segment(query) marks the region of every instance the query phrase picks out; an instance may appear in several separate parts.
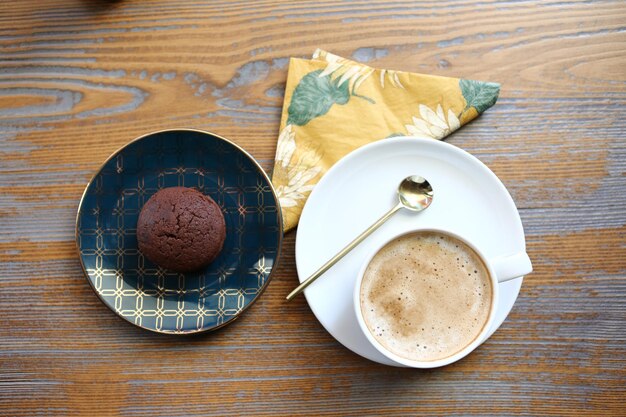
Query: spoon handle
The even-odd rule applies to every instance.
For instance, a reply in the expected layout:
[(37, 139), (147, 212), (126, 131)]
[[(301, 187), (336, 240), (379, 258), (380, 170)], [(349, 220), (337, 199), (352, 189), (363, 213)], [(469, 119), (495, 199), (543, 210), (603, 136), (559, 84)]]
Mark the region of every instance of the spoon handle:
[(335, 264), (373, 232), (389, 219), (396, 211), (403, 207), (401, 203), (399, 203), (391, 209), (365, 230), (333, 257), (329, 260), (291, 292), (286, 298), (287, 300), (291, 300), (300, 293)]

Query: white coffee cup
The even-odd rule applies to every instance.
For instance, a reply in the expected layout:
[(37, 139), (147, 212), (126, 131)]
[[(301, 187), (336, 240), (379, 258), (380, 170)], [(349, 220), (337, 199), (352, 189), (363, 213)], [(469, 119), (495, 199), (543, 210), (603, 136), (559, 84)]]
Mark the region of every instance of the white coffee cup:
[[(523, 276), (532, 272), (532, 264), (526, 252), (521, 252), (490, 259), (474, 244), (469, 240), (450, 231), (438, 228), (421, 228), (408, 231), (395, 235), (371, 251), (363, 263), (358, 274), (354, 291), (353, 302), (358, 323), (365, 336), (375, 349), (388, 358), (400, 365), (416, 368), (433, 368), (448, 365), (461, 359), (473, 351), (485, 340), (494, 320), (499, 297), (499, 283)], [(406, 235), (420, 232), (433, 232), (449, 236), (464, 243), (478, 255), (487, 269), (492, 285), (491, 305), (487, 321), (473, 341), (461, 350), (450, 356), (432, 361), (421, 361), (404, 358), (392, 352), (382, 345), (372, 334), (365, 322), (361, 308), (361, 286), (364, 275), (368, 266), (374, 257), (381, 249), (394, 240)]]

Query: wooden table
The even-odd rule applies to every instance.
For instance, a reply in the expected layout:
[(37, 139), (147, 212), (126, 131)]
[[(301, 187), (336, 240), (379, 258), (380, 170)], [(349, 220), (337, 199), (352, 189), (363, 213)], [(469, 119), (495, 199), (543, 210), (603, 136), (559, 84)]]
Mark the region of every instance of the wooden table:
[[(405, 1), (314, 2), (165, 0), (145, 1), (35, 0), (0, 3), (0, 416), (86, 415), (162, 416), (251, 415), (626, 415), (626, 4), (622, 1), (435, 1), (424, 3)], [(484, 160), (508, 187), (520, 210), (535, 271), (526, 279), (514, 309), (498, 332), (473, 354), (453, 366), (430, 371), (396, 369), (372, 363), (343, 348), (320, 326), (302, 297), (288, 305), (283, 298), (297, 282), (294, 257), (295, 232), (286, 236), (282, 263), (264, 295), (242, 318), (219, 332), (191, 338), (166, 337), (140, 330), (119, 319), (100, 302), (84, 279), (74, 246), (74, 217), (85, 183), (110, 153), (133, 138), (150, 131), (173, 127), (192, 127), (214, 131), (247, 148), (269, 171), (274, 156), (288, 57), (308, 57), (318, 47), (380, 67), (500, 82), (503, 90), (496, 106), (447, 140)]]

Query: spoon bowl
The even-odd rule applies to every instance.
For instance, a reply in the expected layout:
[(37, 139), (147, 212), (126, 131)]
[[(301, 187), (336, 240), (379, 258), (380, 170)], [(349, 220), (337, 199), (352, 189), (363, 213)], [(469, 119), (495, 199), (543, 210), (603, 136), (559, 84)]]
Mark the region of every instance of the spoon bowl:
[(421, 211), (427, 208), (432, 203), (433, 195), (433, 189), (429, 182), (424, 178), (418, 175), (414, 175), (406, 178), (401, 182), (398, 188), (398, 194), (399, 200), (403, 207), (413, 211)]

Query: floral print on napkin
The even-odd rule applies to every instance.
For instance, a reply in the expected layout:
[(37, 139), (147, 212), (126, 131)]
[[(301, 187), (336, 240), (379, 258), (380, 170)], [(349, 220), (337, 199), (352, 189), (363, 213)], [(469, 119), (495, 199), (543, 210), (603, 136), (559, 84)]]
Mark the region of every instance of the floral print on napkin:
[(442, 139), (476, 117), (494, 104), (498, 97), (500, 85), (493, 83), (373, 68), (318, 49), (311, 60), (292, 58), (290, 62), (274, 168), (272, 178), (282, 206), (285, 231), (293, 229), (296, 225), (307, 197), (325, 172), (336, 162), (354, 149), (373, 141), (407, 135), (425, 138)]

